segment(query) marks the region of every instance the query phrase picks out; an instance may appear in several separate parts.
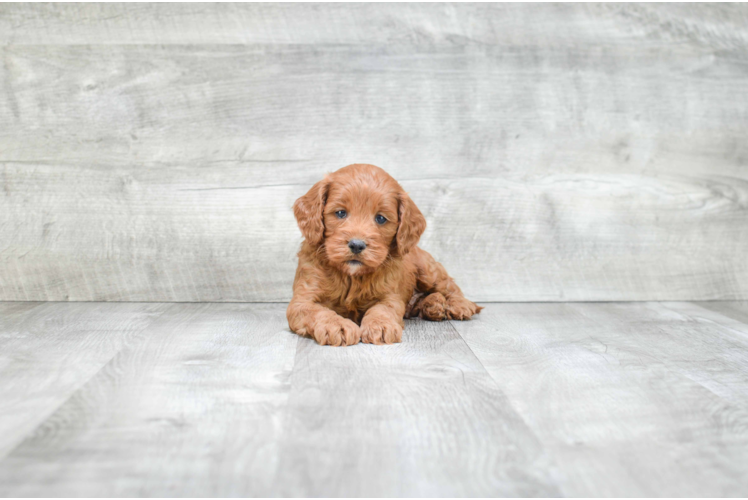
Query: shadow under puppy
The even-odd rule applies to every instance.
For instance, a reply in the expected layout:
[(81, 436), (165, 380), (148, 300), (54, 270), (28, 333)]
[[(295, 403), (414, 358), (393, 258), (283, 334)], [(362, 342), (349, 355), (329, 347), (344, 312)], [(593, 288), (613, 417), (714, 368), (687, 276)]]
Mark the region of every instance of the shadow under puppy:
[(420, 317), (435, 321), (447, 319), (468, 320), (483, 308), (464, 298), (460, 289), (442, 266), (430, 254), (416, 246), (426, 227), (426, 220), (409, 196), (395, 180), (381, 168), (366, 164), (353, 164), (327, 175), (294, 203), (294, 213), (305, 240), (298, 255), (299, 261), (293, 287), (293, 297), (286, 311), (290, 329), (298, 334), (312, 337), (319, 343), (337, 346), (355, 344), (360, 341), (377, 344), (401, 342), (405, 317)]

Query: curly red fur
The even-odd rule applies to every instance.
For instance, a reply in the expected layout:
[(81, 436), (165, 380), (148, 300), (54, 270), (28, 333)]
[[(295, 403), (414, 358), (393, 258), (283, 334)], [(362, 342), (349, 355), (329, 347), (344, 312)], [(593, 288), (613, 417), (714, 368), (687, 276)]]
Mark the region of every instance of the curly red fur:
[[(426, 220), (411, 198), (393, 178), (378, 166), (355, 163), (326, 176), (294, 203), (294, 213), (305, 240), (298, 255), (299, 261), (293, 288), (294, 294), (286, 312), (290, 329), (299, 334), (312, 337), (320, 344), (351, 345), (361, 341), (377, 344), (401, 342), (404, 325), (403, 318), (419, 316), (434, 321), (449, 319), (467, 320), (483, 309), (464, 297), (460, 289), (441, 264), (416, 245), (426, 228)], [(363, 240), (367, 247), (360, 253), (354, 254), (348, 246), (351, 239)], [(378, 214), (387, 220), (383, 223), (375, 221)]]

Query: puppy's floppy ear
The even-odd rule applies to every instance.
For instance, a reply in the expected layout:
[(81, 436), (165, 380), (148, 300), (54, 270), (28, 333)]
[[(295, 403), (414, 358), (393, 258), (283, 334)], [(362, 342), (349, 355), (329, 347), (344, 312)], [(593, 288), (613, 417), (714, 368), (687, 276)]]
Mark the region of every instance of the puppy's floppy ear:
[(405, 255), (417, 244), (426, 227), (426, 220), (419, 209), (411, 199), (408, 194), (403, 192), (399, 196), (399, 222), (398, 231), (396, 237), (397, 250), (399, 255)]
[(299, 227), (305, 239), (312, 245), (318, 245), (322, 242), (324, 235), (323, 211), (326, 201), (329, 185), (329, 181), (326, 175), (326, 178), (314, 184), (310, 190), (303, 196), (296, 200), (293, 206), (293, 211)]

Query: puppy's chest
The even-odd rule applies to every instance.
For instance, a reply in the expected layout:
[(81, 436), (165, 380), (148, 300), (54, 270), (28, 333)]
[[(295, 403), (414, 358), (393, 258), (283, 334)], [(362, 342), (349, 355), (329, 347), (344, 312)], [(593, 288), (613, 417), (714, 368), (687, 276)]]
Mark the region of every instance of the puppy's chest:
[(379, 290), (373, 287), (368, 283), (364, 283), (354, 280), (347, 283), (340, 283), (335, 288), (337, 292), (330, 297), (330, 302), (327, 306), (343, 316), (358, 322), (366, 311), (378, 302), (381, 294)]

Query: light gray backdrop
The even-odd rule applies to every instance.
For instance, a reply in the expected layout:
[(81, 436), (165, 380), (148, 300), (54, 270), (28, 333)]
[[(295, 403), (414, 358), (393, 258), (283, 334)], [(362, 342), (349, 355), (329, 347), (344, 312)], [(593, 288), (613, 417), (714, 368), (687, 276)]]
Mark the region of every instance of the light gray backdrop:
[(324, 173), (354, 162), (376, 163), (401, 180), (430, 223), (421, 245), (444, 263), (471, 299), (482, 301), (748, 299), (748, 5), (349, 4), (151, 4), (1, 4), (0, 19), (0, 300), (223, 301), (283, 301), (290, 298), (300, 235), (289, 207)]

